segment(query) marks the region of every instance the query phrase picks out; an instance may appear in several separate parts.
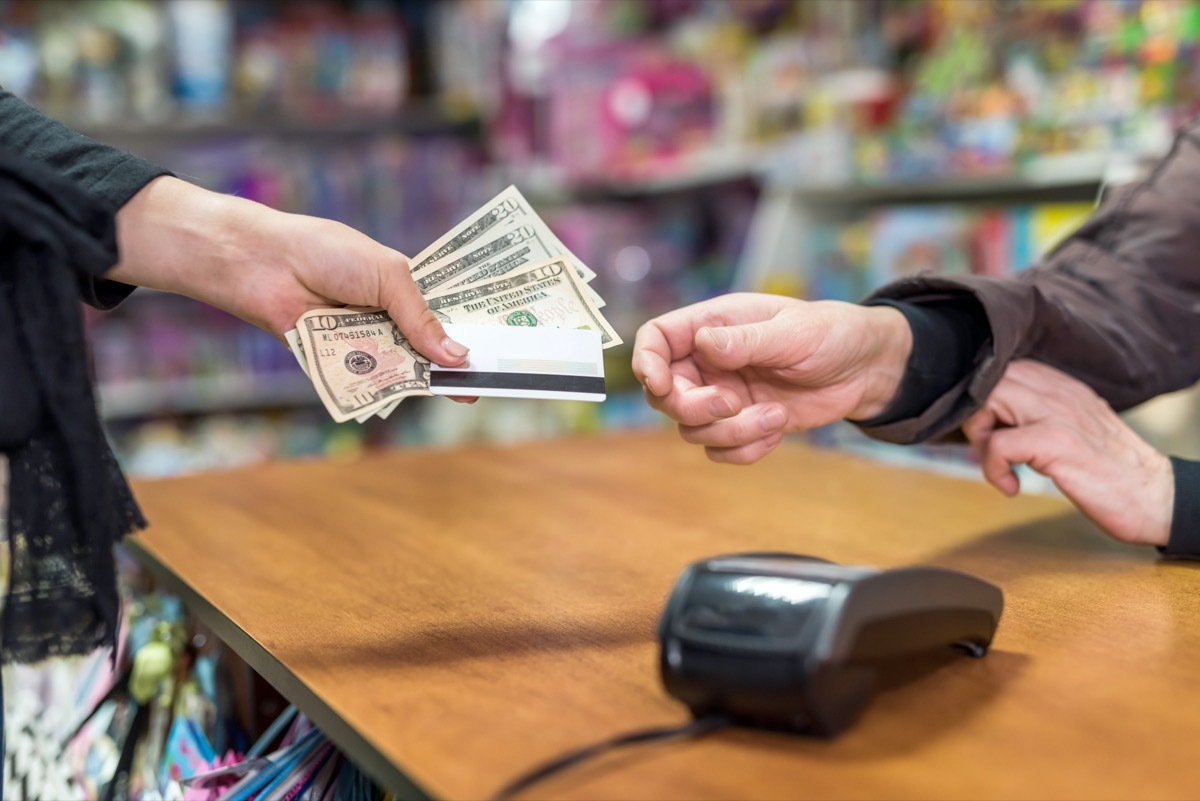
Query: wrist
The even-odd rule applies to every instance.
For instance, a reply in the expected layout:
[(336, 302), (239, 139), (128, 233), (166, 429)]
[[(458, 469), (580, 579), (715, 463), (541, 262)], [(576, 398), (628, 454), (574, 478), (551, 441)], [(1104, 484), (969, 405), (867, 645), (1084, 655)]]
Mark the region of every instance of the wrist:
[(238, 294), (238, 285), (248, 280), (247, 268), (252, 265), (267, 265), (273, 255), (271, 249), (260, 245), (266, 239), (261, 232), (269, 225), (271, 217), (284, 215), (255, 202), (206, 190), (173, 177), (165, 176), (151, 182), (133, 197), (117, 214), (117, 230), (120, 261), (105, 277), (126, 283), (185, 295), (222, 308), (229, 308), (229, 301)]
[(1140, 538), (1141, 543), (1162, 547), (1167, 546), (1170, 539), (1174, 514), (1176, 485), (1174, 467), (1169, 457), (1149, 447), (1145, 458), (1146, 466), (1145, 472), (1147, 484), (1144, 490), (1146, 502), (1139, 505), (1146, 510), (1146, 523)]
[(903, 313), (891, 306), (872, 306), (859, 309), (867, 321), (866, 329), (867, 353), (862, 371), (864, 384), (861, 399), (848, 419), (867, 420), (881, 415), (891, 404), (897, 394), (904, 376), (913, 346), (912, 331)]

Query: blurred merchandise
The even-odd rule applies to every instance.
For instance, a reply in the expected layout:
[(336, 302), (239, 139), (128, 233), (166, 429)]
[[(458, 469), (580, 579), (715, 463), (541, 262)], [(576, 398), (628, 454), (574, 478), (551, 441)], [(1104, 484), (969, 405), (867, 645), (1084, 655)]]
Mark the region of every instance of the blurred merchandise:
[(163, 148), (156, 160), (212, 190), (248, 198), (281, 210), (338, 220), (401, 252), (415, 254), (439, 232), (447, 229), (487, 197), (480, 173), (478, 148), (472, 141), (455, 136), (405, 137), (385, 136), (352, 137), (317, 144), (258, 137), (219, 137), (184, 147)]
[(1029, 215), (1028, 246), (1029, 257), (1027, 264), (1042, 258), (1074, 231), (1090, 216), (1094, 209), (1093, 204), (1078, 203), (1074, 204), (1046, 204), (1033, 207)]
[(453, 116), (483, 115), (490, 118), (495, 114), (502, 100), (503, 84), (504, 45), (508, 19), (506, 4), (487, 0), (462, 0), (458, 2), (436, 2), (432, 8), (431, 48), (435, 66), (436, 93)]
[(630, 342), (643, 321), (669, 310), (728, 291), (754, 208), (756, 194), (752, 188), (736, 184), (723, 184), (707, 189), (626, 200), (576, 204), (545, 216), (565, 244), (598, 274), (591, 286), (609, 302), (604, 312), (622, 338)]
[[(187, 616), (178, 598), (153, 587), (147, 576), (119, 551), (123, 608), (122, 631), (116, 656), (100, 651), (83, 658), (4, 667), (4, 716), (8, 737), (3, 769), (7, 798), (76, 801), (191, 799), (203, 801), (228, 795), (239, 780), (266, 782), (274, 779), (293, 788), (293, 798), (303, 786), (336, 787), (333, 798), (382, 799), (385, 795), (302, 714), (280, 702), (274, 692), (260, 692), (261, 683), (238, 657)], [(288, 785), (284, 775), (302, 749), (313, 767)]]
[(10, 12), (0, 31), (0, 85), (20, 96), (29, 96), (32, 92), (38, 76), (38, 51), (35, 39), (35, 31), (28, 18)]
[[(564, 242), (595, 269), (605, 315), (628, 343), (647, 318), (735, 287), (854, 301), (887, 280), (925, 269), (998, 276), (1030, 265), (1085, 217), (1098, 188), (1166, 150), (1174, 126), (1200, 108), (1200, 4), (1191, 0), (863, 0), (296, 0), (0, 0), (0, 84), (94, 136), (132, 150), (216, 191), (238, 194), (284, 210), (333, 218), (411, 255), (509, 182), (521, 189)], [(316, 397), (275, 339), (221, 313), (158, 293), (138, 292), (115, 313), (89, 315), (101, 401), (127, 465), (141, 476), (219, 467), (290, 455), (352, 454), (389, 444), (431, 444), (575, 433), (657, 422), (640, 400), (625, 347), (605, 355), (610, 399), (595, 410), (558, 412), (538, 404), (458, 406), (436, 401), (406, 405), (390, 420), (332, 430), (315, 421)]]
[(166, 7), (169, 36), (168, 51), (171, 56), (171, 71), (174, 80), (171, 93), (184, 113), (202, 116), (207, 114), (218, 115), (224, 113), (230, 94), (228, 66), (232, 59), (233, 32), (232, 5), (230, 0), (167, 0)]
[(234, 113), (261, 116), (280, 114), (297, 120), (326, 121), (341, 115), (395, 116), (411, 97), (410, 63), (405, 23), (393, 5), (376, 3), (277, 3), (266, 0), (13, 0), (0, 7), (5, 34), (0, 50), (0, 77), (6, 87), (59, 118), (81, 125), (159, 123), (179, 117), (185, 120), (229, 119)]
[(88, 310), (94, 333), (92, 351), (100, 387), (115, 386), (134, 381), (168, 382), (175, 379), (256, 373), (266, 375), (291, 371), (294, 365), (289, 354), (267, 332), (246, 325), (225, 312), (180, 296), (144, 292), (112, 312), (103, 314)]
[[(857, 302), (884, 283), (919, 273), (1006, 275), (1031, 267), (1086, 220), (1093, 210), (1092, 204), (1075, 203), (999, 206), (985, 205), (915, 205), (887, 207), (839, 219), (828, 219), (810, 224), (807, 241), (806, 295), (809, 299)], [(869, 438), (853, 425), (839, 421), (807, 433), (808, 440), (820, 446), (841, 449), (891, 463), (977, 478), (980, 473), (979, 462), (964, 444), (935, 443), (899, 446)], [(1029, 471), (1023, 471), (1022, 484), (1026, 491), (1054, 492), (1051, 482)]]
[(853, 219), (814, 224), (810, 233), (807, 263), (811, 265), (808, 298), (856, 302), (876, 287), (903, 277), (923, 273), (1002, 275), (1029, 268), (1086, 220), (1094, 208), (1088, 204), (1063, 203), (1004, 207), (948, 205), (921, 205), (888, 207)]
[(320, 3), (272, 4), (239, 2), (237, 13), (237, 45), (233, 63), (233, 81), (238, 109), (243, 114), (268, 114), (278, 111), (295, 118), (322, 121), (346, 114), (387, 116), (399, 111), (411, 93), (407, 36), (402, 18), (387, 4), (359, 4), (348, 11), (340, 4)]
[(694, 63), (677, 59), (656, 44), (625, 43), (573, 50), (559, 59), (548, 97), (550, 147), (548, 155), (568, 181), (599, 176), (632, 177), (671, 169), (674, 160), (710, 140), (716, 127), (713, 90), (707, 74)]
[(722, 2), (663, 2), (659, 0), (461, 0), (431, 4), (363, 0), (281, 3), (261, 0), (11, 0), (1, 7), (0, 78), (49, 112), (83, 124), (236, 116), (330, 122), (342, 117), (393, 117), (421, 92), (430, 91), (453, 116), (485, 118), (495, 156), (511, 169), (546, 168), (568, 182), (659, 174), (705, 162), (783, 149), (792, 181), (805, 184), (1007, 172), (1036, 165), (1048, 168), (1083, 155), (1160, 153), (1176, 124), (1199, 108), (1195, 76), (1200, 70), (1200, 8), (1189, 0), (1014, 0), (1002, 3), (929, 0)]
[(788, 174), (779, 177), (801, 186), (974, 174), (997, 174), (1022, 169), (1063, 169), (1081, 156), (1157, 155), (1167, 147), (1173, 127), (1198, 109), (1194, 75), (1200, 68), (1200, 8), (1187, 0), (1018, 0), (996, 3), (951, 0), (855, 2), (832, 0), (763, 3), (549, 2), (515, 0), (508, 35), (506, 83), (488, 91), (505, 99), (494, 121), (496, 149), (502, 161), (543, 166), (569, 182), (658, 173), (733, 153), (761, 153)]

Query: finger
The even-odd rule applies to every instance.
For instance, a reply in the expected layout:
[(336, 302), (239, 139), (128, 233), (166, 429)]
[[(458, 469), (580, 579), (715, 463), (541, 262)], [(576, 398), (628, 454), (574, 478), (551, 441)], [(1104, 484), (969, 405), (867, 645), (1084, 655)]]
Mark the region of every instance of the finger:
[(427, 304), (412, 278), (407, 259), (403, 255), (393, 251), (393, 259), (382, 268), (380, 297), (382, 304), (410, 344), (419, 352), (432, 361), (442, 366), (458, 366), (465, 362), (469, 351), (466, 347), (448, 337), (441, 323)]
[(769, 320), (739, 325), (727, 326), (709, 326), (699, 329), (695, 336), (695, 348), (705, 361), (720, 369), (734, 371), (750, 365), (781, 367), (796, 363), (799, 357), (795, 352), (796, 332)]
[(726, 391), (716, 388), (703, 387), (687, 390), (686, 395), (682, 392), (674, 392), (666, 397), (659, 397), (643, 387), (643, 393), (649, 406), (666, 415), (678, 423), (693, 426), (701, 426), (737, 414), (741, 409), (736, 397)]
[(710, 447), (729, 448), (740, 447), (751, 444), (768, 436), (783, 432), (788, 418), (785, 408), (778, 404), (758, 404), (744, 409), (734, 416), (701, 426), (679, 426), (680, 437), (689, 443)]
[(971, 444), (977, 455), (981, 455), (989, 438), (998, 425), (996, 414), (991, 405), (986, 405), (969, 417), (962, 425), (963, 434)]
[(1007, 496), (1014, 496), (1019, 492), (1020, 482), (1013, 469), (1014, 465), (1022, 462), (1008, 460), (1019, 457), (1011, 456), (996, 447), (996, 437), (992, 437), (979, 451), (982, 471), (986, 481), (998, 490)]
[(468, 404), (473, 404), (479, 400), (479, 397), (467, 396), (444, 396), (457, 403)]
[[(1030, 424), (1058, 414), (1049, 394), (1040, 390), (1036, 385), (1031, 385), (1010, 376), (1006, 370), (1005, 377), (999, 382), (989, 395), (981, 412), (985, 411), (991, 418), (991, 429), (1001, 426), (1013, 426)], [(974, 429), (986, 438), (988, 421), (986, 417), (973, 423)], [(970, 433), (964, 424), (964, 433), (970, 437)]]
[(1013, 469), (1016, 465), (1027, 464), (1039, 473), (1048, 474), (1048, 467), (1067, 454), (1072, 446), (1067, 440), (1063, 429), (1051, 422), (1039, 422), (1031, 424), (997, 430), (990, 437), (983, 454), (982, 469), (986, 480), (1006, 495), (1014, 495), (1019, 491), (1020, 483)]
[(667, 404), (661, 399), (668, 397), (678, 386), (681, 390), (692, 389), (705, 383), (694, 363), (686, 358), (672, 363), (665, 372), (666, 390), (655, 393), (650, 387), (643, 385), (644, 393), (648, 401), (652, 407), (662, 411)]
[(665, 334), (658, 326), (651, 322), (640, 327), (636, 335), (632, 360), (632, 370), (638, 381), (650, 392), (657, 396), (663, 396), (669, 393), (672, 387), (672, 382), (670, 373), (671, 353)]
[(725, 389), (713, 386), (697, 386), (684, 377), (677, 374), (672, 374), (673, 387), (670, 393), (664, 397), (653, 395), (647, 388), (646, 393), (651, 406), (677, 422), (689, 426), (702, 426), (737, 414), (741, 409), (741, 404), (734, 394)]
[(665, 396), (673, 390), (672, 372), (675, 363), (690, 357), (693, 351), (693, 307), (685, 307), (649, 321), (640, 327), (635, 337), (632, 368), (639, 381), (656, 396)]
[(745, 465), (758, 461), (767, 455), (779, 445), (783, 437), (783, 433), (776, 433), (749, 444), (738, 447), (726, 448), (710, 447), (706, 448), (706, 454), (711, 461), (728, 464)]
[(803, 305), (803, 301), (780, 296), (757, 293), (732, 293), (673, 310), (648, 321), (639, 329), (635, 338), (633, 361), (635, 375), (656, 394), (666, 394), (671, 388), (663, 370), (666, 366), (693, 353), (697, 330), (709, 325), (724, 326), (748, 321), (769, 319), (785, 308)]
[(673, 382), (678, 376), (684, 379), (692, 385), (701, 386), (711, 383), (704, 377), (695, 361), (690, 356), (674, 361), (670, 366)]

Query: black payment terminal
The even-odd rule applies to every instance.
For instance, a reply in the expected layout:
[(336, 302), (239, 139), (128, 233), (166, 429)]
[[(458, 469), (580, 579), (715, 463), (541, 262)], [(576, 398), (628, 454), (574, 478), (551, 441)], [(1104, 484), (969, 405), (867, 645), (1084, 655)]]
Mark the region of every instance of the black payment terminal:
[(1004, 605), (1000, 588), (963, 572), (924, 565), (887, 570), (834, 564), (820, 559), (790, 554), (747, 554), (716, 557), (693, 563), (684, 570), (672, 590), (659, 625), (661, 673), (667, 692), (687, 705), (697, 718), (720, 713), (738, 723), (826, 736), (836, 735), (856, 720), (871, 697), (879, 673), (900, 658), (951, 646), (981, 658), (989, 648)]

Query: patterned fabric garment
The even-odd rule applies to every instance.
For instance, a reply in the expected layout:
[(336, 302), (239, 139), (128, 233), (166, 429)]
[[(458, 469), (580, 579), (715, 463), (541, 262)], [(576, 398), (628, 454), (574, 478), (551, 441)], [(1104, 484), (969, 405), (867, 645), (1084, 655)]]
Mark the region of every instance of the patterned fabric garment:
[(3, 601), (7, 596), (9, 573), (9, 552), (7, 540), (7, 507), (8, 487), (7, 458), (0, 454), (0, 640), (3, 634), (2, 619)]
[(71, 183), (38, 165), (0, 152), (0, 243), (0, 313), (10, 334), (0, 345), (0, 407), (10, 404), (13, 415), (3, 414), (1, 449), (7, 457), (8, 586), (0, 629), (0, 663), (31, 663), (51, 657), (84, 654), (115, 643), (119, 610), (113, 544), (145, 523), (104, 435), (92, 390), (80, 312), (80, 277), (99, 278), (117, 261), (114, 216)]
[[(9, 551), (7, 539), (7, 505), (8, 489), (7, 458), (0, 453), (0, 641), (3, 641), (3, 604), (7, 595), (9, 572)], [(0, 759), (7, 761), (7, 742), (6, 729), (8, 717), (5, 708), (6, 696), (3, 690), (4, 678), (0, 673)], [(4, 770), (0, 768), (0, 798), (5, 798)]]

